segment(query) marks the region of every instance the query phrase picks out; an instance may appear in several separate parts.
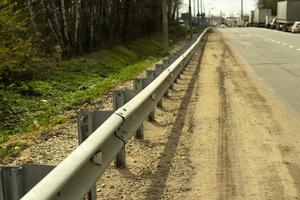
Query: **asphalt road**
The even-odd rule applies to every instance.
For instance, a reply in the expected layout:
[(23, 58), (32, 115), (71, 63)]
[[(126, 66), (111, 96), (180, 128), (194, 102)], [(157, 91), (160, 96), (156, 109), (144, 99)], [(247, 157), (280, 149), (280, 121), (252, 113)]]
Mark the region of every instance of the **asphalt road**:
[(244, 59), (254, 70), (261, 79), (271, 88), (281, 101), (283, 101), (285, 105), (296, 112), (299, 117), (300, 115), (300, 34), (294, 34), (259, 28), (220, 28), (219, 30), (222, 34), (228, 44), (240, 53), (240, 54)]

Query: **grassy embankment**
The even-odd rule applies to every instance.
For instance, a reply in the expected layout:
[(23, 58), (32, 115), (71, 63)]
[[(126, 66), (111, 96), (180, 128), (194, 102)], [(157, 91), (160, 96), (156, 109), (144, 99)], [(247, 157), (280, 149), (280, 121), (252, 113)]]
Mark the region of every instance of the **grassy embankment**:
[[(136, 40), (125, 46), (119, 46), (109, 50), (104, 50), (88, 55), (65, 61), (60, 62), (50, 69), (45, 69), (46, 75), (40, 77), (34, 80), (17, 84), (12, 84), (8, 87), (0, 86), (0, 103), (0, 158), (9, 155), (15, 155), (30, 144), (20, 141), (11, 141), (16, 135), (47, 134), (53, 125), (66, 123), (68, 119), (64, 114), (65, 112), (105, 93), (116, 84), (122, 83), (132, 79), (155, 62), (162, 57), (162, 36), (156, 33), (152, 37), (143, 39)], [(171, 36), (171, 40), (178, 41), (180, 37)]]

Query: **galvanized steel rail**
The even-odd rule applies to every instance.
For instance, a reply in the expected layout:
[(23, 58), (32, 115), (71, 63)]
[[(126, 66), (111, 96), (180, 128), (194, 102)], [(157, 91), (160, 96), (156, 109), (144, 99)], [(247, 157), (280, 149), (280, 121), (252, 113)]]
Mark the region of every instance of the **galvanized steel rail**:
[(210, 29), (208, 27), (199, 37), (195, 39), (174, 58), (172, 63), (154, 80), (145, 88), (126, 104), (117, 110), (76, 149), (32, 189), (21, 199), (24, 200), (44, 200), (57, 199), (70, 200), (83, 199), (109, 165), (122, 149), (128, 141), (136, 132), (142, 124), (144, 120), (148, 117), (167, 92), (174, 82), (179, 76), (195, 51), (196, 47), (206, 36)]

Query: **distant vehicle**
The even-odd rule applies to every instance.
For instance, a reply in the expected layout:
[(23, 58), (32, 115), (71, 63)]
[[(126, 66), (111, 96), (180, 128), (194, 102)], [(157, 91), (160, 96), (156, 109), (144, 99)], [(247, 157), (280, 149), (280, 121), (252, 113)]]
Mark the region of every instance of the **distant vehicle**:
[(248, 22), (249, 26), (253, 26), (254, 22), (255, 11), (251, 11), (250, 15), (249, 16), (249, 21)]
[(226, 25), (224, 24), (222, 24), (218, 27), (222, 28), (226, 28)]
[(265, 22), (265, 27), (267, 28), (271, 28), (271, 24), (275, 18), (275, 16), (268, 16), (267, 14)]
[(298, 22), (295, 22), (293, 26), (291, 28), (291, 32), (294, 33), (300, 33), (300, 21), (296, 21)]
[(254, 25), (258, 27), (265, 27), (266, 21), (266, 16), (271, 16), (271, 9), (260, 8), (256, 8), (254, 14)]
[(300, 1), (281, 1), (283, 2), (278, 2), (277, 12), (276, 29), (278, 30), (287, 31), (291, 31), (291, 27), (296, 21), (300, 21)]
[(274, 18), (270, 24), (270, 29), (276, 29), (276, 24), (277, 18)]

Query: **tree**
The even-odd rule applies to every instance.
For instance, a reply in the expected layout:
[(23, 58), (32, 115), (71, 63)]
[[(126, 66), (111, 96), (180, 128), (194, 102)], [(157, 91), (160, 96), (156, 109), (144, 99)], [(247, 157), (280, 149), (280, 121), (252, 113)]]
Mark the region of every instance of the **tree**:
[[(38, 58), (49, 57), (53, 54), (60, 52), (63, 58), (68, 58), (79, 55), (89, 53), (104, 47), (110, 47), (114, 45), (124, 43), (137, 38), (148, 36), (153, 32), (162, 31), (162, 16), (161, 1), (153, 0), (57, 0), (28, 0), (24, 1), (16, 0), (4, 0), (0, 3), (1, 29), (0, 43), (1, 53), (0, 57), (1, 65), (0, 74), (7, 74), (2, 76), (2, 81), (13, 71), (17, 74), (23, 72), (30, 72), (29, 68), (34, 69), (38, 62)], [(170, 22), (175, 21), (179, 8), (181, 4), (181, 0), (167, 0), (168, 8), (168, 17)]]
[(35, 39), (28, 33), (27, 29), (30, 18), (31, 18), (28, 10), (19, 9), (18, 6), (19, 6), (17, 2), (11, 2), (1, 7), (0, 14), (0, 78), (0, 82), (8, 84), (14, 80), (19, 80), (26, 79), (32, 76), (35, 70), (37, 70), (39, 62), (39, 58), (38, 49), (35, 44)]

